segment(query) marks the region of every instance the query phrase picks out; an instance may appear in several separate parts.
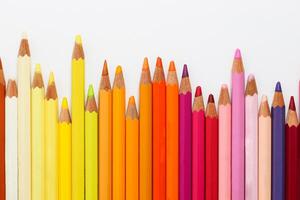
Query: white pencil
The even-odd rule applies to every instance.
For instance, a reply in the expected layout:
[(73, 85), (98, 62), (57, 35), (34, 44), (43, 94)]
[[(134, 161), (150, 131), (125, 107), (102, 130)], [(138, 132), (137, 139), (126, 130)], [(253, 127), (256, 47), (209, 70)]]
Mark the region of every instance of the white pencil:
[(30, 53), (27, 36), (25, 34), (22, 38), (19, 50), (17, 62), (18, 102), (18, 164), (19, 172), (18, 170), (19, 184), (19, 200), (31, 200), (31, 128), (31, 96), (30, 98), (31, 90), (31, 62)]
[(6, 119), (5, 124), (5, 130), (6, 134), (5, 139), (6, 155), (6, 199), (11, 200), (18, 200), (18, 156), (17, 149), (18, 151), (17, 142), (17, 89), (16, 82), (12, 80), (8, 80), (8, 82), (5, 103), (5, 111), (6, 109), (5, 116)]

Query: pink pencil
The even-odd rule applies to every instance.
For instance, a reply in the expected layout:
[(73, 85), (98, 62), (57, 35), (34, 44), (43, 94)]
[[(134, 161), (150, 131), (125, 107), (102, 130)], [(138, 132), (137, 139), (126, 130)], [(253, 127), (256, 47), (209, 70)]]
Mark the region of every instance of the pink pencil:
[(258, 102), (257, 89), (255, 79), (253, 75), (249, 75), (246, 88), (245, 97), (245, 200), (258, 200)]
[(196, 89), (195, 95), (192, 112), (192, 175), (193, 173), (192, 180), (192, 200), (205, 200), (205, 192), (204, 194), (205, 188), (204, 189), (205, 181), (205, 172), (204, 168), (205, 164), (205, 111), (201, 88), (199, 85)]
[(244, 156), (245, 148), (245, 132), (244, 127), (245, 122), (244, 120), (245, 116), (245, 112), (244, 104), (245, 106), (244, 91), (244, 69), (241, 54), (238, 48), (235, 53), (232, 70), (232, 200), (244, 200), (244, 195), (245, 195), (244, 191), (245, 185), (244, 181), (245, 171), (244, 169), (245, 165), (245, 160)]
[(218, 106), (219, 110), (219, 200), (231, 200), (231, 104), (227, 85), (222, 85), (222, 86), (219, 98), (219, 102)]

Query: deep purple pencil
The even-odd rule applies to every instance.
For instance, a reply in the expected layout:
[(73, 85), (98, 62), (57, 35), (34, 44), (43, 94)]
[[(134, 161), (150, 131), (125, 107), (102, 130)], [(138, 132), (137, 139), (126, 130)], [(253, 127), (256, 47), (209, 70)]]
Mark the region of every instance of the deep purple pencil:
[(281, 87), (280, 82), (277, 82), (271, 110), (272, 122), (272, 200), (285, 200), (285, 107), (284, 100)]
[(184, 65), (180, 86), (179, 95), (179, 112), (180, 116), (179, 118), (180, 136), (179, 152), (180, 150), (179, 161), (180, 173), (179, 178), (180, 184), (179, 189), (180, 187), (179, 194), (180, 200), (191, 200), (192, 196), (192, 135), (191, 131), (192, 119), (191, 120), (192, 112), (192, 100), (191, 87), (188, 72), (187, 65)]

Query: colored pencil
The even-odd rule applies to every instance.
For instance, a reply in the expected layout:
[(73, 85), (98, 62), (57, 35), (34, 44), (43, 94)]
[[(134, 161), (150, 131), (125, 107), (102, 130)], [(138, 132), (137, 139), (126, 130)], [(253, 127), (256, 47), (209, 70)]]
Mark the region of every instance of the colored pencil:
[(277, 82), (275, 89), (275, 92), (271, 109), (272, 127), (272, 171), (271, 169), (272, 175), (272, 200), (285, 200), (285, 105), (283, 96), (280, 82)]
[(259, 159), (259, 173), (258, 171), (259, 176), (258, 181), (259, 179), (258, 189), (259, 199), (270, 200), (271, 200), (271, 138), (271, 116), (268, 101), (266, 96), (263, 96), (259, 111), (259, 116), (258, 120), (259, 128), (259, 137), (258, 139), (259, 143), (258, 147), (259, 151), (258, 155)]
[(205, 200), (205, 110), (202, 93), (202, 89), (199, 85), (196, 89), (195, 96), (193, 104), (192, 113), (192, 176), (192, 200)]
[(6, 94), (5, 111), (6, 109), (5, 116), (6, 120), (5, 121), (5, 130), (6, 134), (5, 139), (6, 146), (5, 144), (6, 162), (6, 199), (13, 200), (18, 200), (18, 146), (17, 141), (18, 143), (17, 136), (17, 100), (18, 96), (17, 91), (17, 83), (13, 80), (8, 80)]
[(108, 73), (107, 62), (104, 62), (99, 90), (99, 200), (112, 200), (112, 93), (111, 86)]
[(58, 153), (59, 151), (58, 157), (58, 161), (59, 167), (58, 171), (59, 175), (59, 190), (59, 200), (71, 200), (72, 198), (72, 191), (71, 187), (72, 183), (71, 181), (72, 171), (71, 172), (72, 165), (71, 167), (72, 162), (71, 159), (72, 155), (71, 151), (72, 147), (72, 138), (71, 133), (72, 135), (71, 126), (71, 119), (69, 111), (67, 99), (63, 97), (61, 108), (58, 127), (59, 127), (58, 142)]
[(179, 200), (179, 165), (178, 167), (179, 161), (178, 157), (179, 153), (179, 98), (178, 100), (179, 91), (177, 75), (175, 65), (173, 61), (171, 61), (169, 67), (167, 78), (166, 87), (166, 149), (166, 180), (166, 199)]
[(299, 125), (294, 99), (293, 95), (290, 99), (289, 107), (287, 115), (285, 128), (286, 134), (286, 167), (285, 180), (286, 200), (292, 200), (299, 199), (298, 194), (297, 194), (299, 189), (297, 186), (297, 179), (299, 168), (298, 169), (299, 150), (299, 146), (298, 125)]
[(6, 194), (5, 183), (5, 100), (6, 90), (6, 86), (1, 58), (0, 60), (0, 199), (5, 199)]
[(135, 103), (135, 99), (132, 95), (129, 99), (126, 116), (126, 199), (135, 200), (139, 200), (139, 122), (138, 115)]
[(18, 95), (18, 157), (18, 180), (19, 188), (18, 186), (19, 196), (19, 200), (31, 200), (31, 130), (30, 125), (31, 113), (31, 101), (30, 95), (31, 85), (31, 60), (29, 46), (27, 36), (24, 34), (21, 41), (18, 55), (17, 64), (17, 73)]
[(113, 186), (113, 199), (125, 200), (125, 87), (123, 75), (121, 66), (118, 66), (116, 70), (114, 82), (113, 87), (113, 141), (113, 181), (112, 180)]
[(44, 175), (45, 171), (44, 164), (45, 160), (45, 145), (44, 147), (45, 142), (44, 137), (45, 137), (44, 119), (45, 92), (43, 79), (41, 71), (41, 67), (38, 63), (36, 66), (32, 84), (31, 94), (32, 104), (31, 111), (32, 115), (31, 118), (31, 122), (32, 152), (31, 150), (32, 156), (32, 200), (39, 200), (44, 199), (45, 185), (45, 179)]
[(238, 48), (235, 53), (232, 70), (232, 200), (244, 200), (245, 191), (244, 193), (245, 185), (244, 179), (245, 175), (245, 130), (245, 125), (244, 127), (245, 122), (244, 118), (245, 110), (244, 105), (245, 107), (244, 87), (245, 83), (244, 78), (244, 69), (240, 50)]
[(149, 68), (148, 60), (146, 57), (144, 60), (142, 72), (140, 81), (140, 85), (139, 92), (140, 90), (139, 100), (140, 126), (139, 124), (140, 132), (140, 162), (139, 166), (140, 170), (140, 181), (139, 179), (140, 187), (140, 200), (152, 200), (152, 87), (151, 76)]
[(182, 76), (182, 79), (180, 84), (179, 95), (179, 124), (180, 130), (179, 134), (180, 134), (179, 138), (180, 138), (179, 148), (180, 155), (179, 153), (180, 173), (179, 179), (180, 181), (180, 191), (179, 193), (180, 199), (191, 199), (192, 197), (192, 139), (192, 126), (191, 122), (192, 112), (192, 99), (191, 88), (188, 71), (187, 66), (188, 65), (184, 65)]
[(223, 84), (221, 88), (218, 105), (219, 115), (219, 186), (219, 200), (231, 200), (231, 103), (227, 84)]
[(248, 200), (258, 199), (258, 95), (256, 83), (254, 75), (249, 75), (248, 77), (245, 94), (245, 199)]
[(72, 107), (72, 200), (83, 200), (84, 198), (84, 144), (84, 103), (85, 89), (84, 91), (85, 83), (84, 79), (85, 75), (85, 69), (84, 52), (83, 52), (81, 36), (77, 35), (75, 39), (75, 43), (73, 51), (72, 60), (72, 95), (71, 93), (72, 104), (71, 109)]
[(58, 199), (58, 102), (56, 88), (54, 80), (54, 76), (51, 71), (49, 78), (49, 80), (45, 100), (45, 157), (45, 200), (52, 199)]
[(95, 100), (93, 86), (89, 85), (88, 93), (85, 108), (85, 200), (98, 200), (98, 114), (96, 102)]
[(156, 200), (162, 200), (166, 199), (166, 90), (165, 77), (162, 64), (162, 61), (160, 57), (157, 58), (156, 66), (153, 78), (153, 198)]
[(206, 111), (206, 125), (205, 148), (205, 171), (206, 169), (205, 175), (206, 173), (205, 182), (205, 193), (206, 199), (215, 200), (219, 199), (218, 198), (218, 115), (217, 113), (213, 95), (210, 94), (208, 100)]

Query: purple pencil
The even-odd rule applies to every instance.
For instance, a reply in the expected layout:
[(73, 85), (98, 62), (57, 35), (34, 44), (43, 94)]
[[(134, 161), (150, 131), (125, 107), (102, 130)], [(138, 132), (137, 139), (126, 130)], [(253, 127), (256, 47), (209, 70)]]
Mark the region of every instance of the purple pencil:
[(180, 135), (180, 142), (179, 146), (180, 152), (179, 159), (180, 173), (179, 177), (180, 185), (179, 195), (181, 200), (185, 199), (186, 200), (190, 200), (192, 197), (192, 132), (191, 134), (192, 100), (191, 87), (188, 72), (187, 65), (184, 65), (182, 76), (182, 79), (180, 84), (179, 97), (179, 111), (180, 115), (179, 119)]

